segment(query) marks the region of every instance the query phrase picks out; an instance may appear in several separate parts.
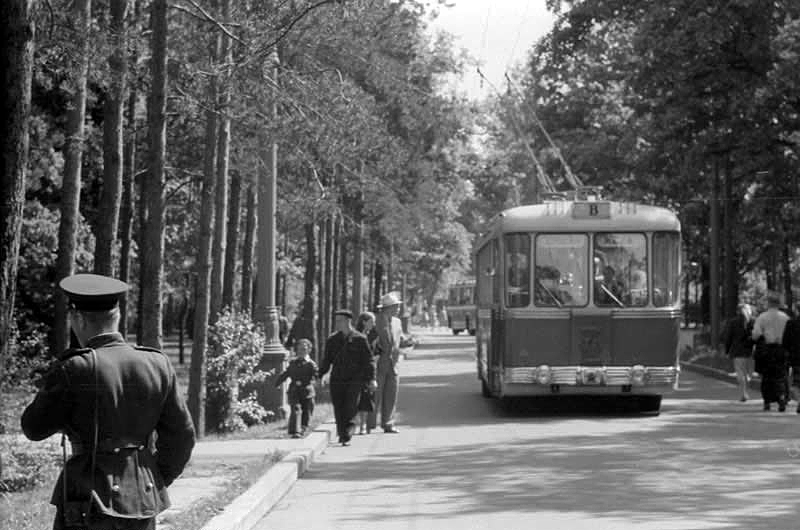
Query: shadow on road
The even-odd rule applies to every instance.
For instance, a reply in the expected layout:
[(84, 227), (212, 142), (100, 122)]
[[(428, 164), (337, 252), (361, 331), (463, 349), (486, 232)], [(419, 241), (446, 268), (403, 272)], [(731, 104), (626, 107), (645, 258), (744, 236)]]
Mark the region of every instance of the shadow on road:
[[(414, 450), (370, 454), (370, 470), (353, 473), (353, 464), (330, 463), (307, 474), (305, 479), (353, 480), (353, 488), (384, 492), (387, 498), (408, 493), (408, 484), (417, 484), (420, 493), (414, 514), (401, 514), (408, 518), (447, 519), (452, 514), (443, 512), (441, 503), (458, 510), (460, 515), (517, 512), (532, 514), (578, 514), (598, 518), (598, 529), (613, 528), (613, 520), (660, 530), (696, 528), (729, 528), (759, 530), (796, 528), (795, 506), (790, 499), (800, 478), (800, 443), (796, 440), (795, 414), (764, 413), (749, 404), (746, 408), (730, 400), (702, 398), (696, 388), (670, 399), (666, 412), (657, 417), (630, 415), (631, 421), (610, 421), (621, 415), (619, 411), (570, 409), (545, 413), (524, 407), (509, 412), (480, 396), (478, 381), (468, 374), (401, 377), (401, 425), (453, 432), (451, 441)], [(495, 442), (473, 442), (468, 436), (478, 425), (499, 430)], [(358, 528), (368, 526), (367, 515), (355, 511), (347, 517)], [(545, 424), (546, 428), (521, 428), (531, 424)]]

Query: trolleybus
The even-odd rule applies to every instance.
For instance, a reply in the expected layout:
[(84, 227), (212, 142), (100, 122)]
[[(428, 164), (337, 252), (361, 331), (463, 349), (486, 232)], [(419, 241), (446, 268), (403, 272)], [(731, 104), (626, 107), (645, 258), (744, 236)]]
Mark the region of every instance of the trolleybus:
[(447, 326), (451, 329), (453, 334), (456, 335), (462, 331), (466, 331), (472, 335), (476, 333), (476, 307), (474, 299), (475, 280), (464, 280), (453, 284), (448, 288), (447, 311)]
[(681, 245), (680, 224), (675, 214), (666, 208), (608, 201), (576, 194), (574, 200), (560, 200), (508, 209), (493, 218), (475, 246), (477, 323), (477, 371), (484, 396), (503, 398), (550, 395), (632, 395), (645, 402), (645, 409), (658, 411), (662, 394), (679, 384), (678, 339), (681, 314), (679, 288)]

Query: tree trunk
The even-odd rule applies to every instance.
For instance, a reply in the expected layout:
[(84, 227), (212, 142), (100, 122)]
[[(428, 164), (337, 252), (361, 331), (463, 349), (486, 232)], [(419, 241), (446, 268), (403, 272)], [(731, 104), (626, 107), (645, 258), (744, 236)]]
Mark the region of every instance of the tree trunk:
[(322, 324), (322, 337), (325, 338), (329, 336), (332, 329), (333, 319), (332, 294), (331, 287), (333, 272), (333, 250), (332, 230), (333, 224), (332, 217), (330, 215), (323, 223), (323, 234), (320, 238), (320, 242), (324, 251), (323, 263), (321, 269), (321, 279), (322, 311), (320, 317)]
[[(0, 123), (0, 141), (2, 145), (3, 160), (0, 178), (0, 377), (3, 371), (5, 357), (11, 354), (9, 347), (14, 313), (25, 184), (29, 140), (28, 123), (30, 109), (35, 27), (32, 15), (32, 0), (6, 0), (0, 3), (0, 33), (3, 45), (1, 53), (3, 80), (1, 101), (4, 119)], [(0, 410), (4, 406), (0, 396)], [(2, 476), (2, 463), (0, 463), (0, 476)], [(4, 427), (0, 422), (0, 433)]]
[(376, 260), (374, 267), (374, 282), (373, 295), (374, 297), (372, 306), (376, 309), (379, 302), (380, 298), (383, 291), (383, 284), (382, 284), (384, 268), (380, 260)]
[(785, 306), (793, 311), (794, 306), (792, 286), (791, 265), (791, 252), (789, 244), (786, 238), (786, 231), (784, 231), (784, 237), (781, 243), (781, 264)]
[[(332, 221), (331, 245), (332, 247), (330, 268), (331, 268), (330, 286), (331, 296), (331, 309), (334, 310), (341, 308), (346, 308), (346, 305), (340, 305), (339, 294), (339, 268), (341, 248), (340, 237), (340, 223), (341, 217), (337, 215)], [(333, 327), (333, 316), (331, 316), (331, 330)]]
[(127, 43), (125, 21), (128, 0), (110, 0), (111, 17), (109, 38), (113, 48), (108, 60), (110, 75), (110, 84), (104, 105), (103, 154), (104, 165), (102, 198), (99, 206), (94, 268), (94, 273), (113, 276), (113, 248), (116, 241), (122, 191), (123, 169), (123, 129), (127, 64)]
[[(347, 278), (348, 248), (347, 239), (344, 235), (344, 225), (343, 218), (339, 217), (338, 232), (337, 238), (339, 251), (338, 279), (337, 283), (339, 292), (337, 305), (341, 307), (348, 307), (348, 299)], [(355, 315), (359, 314), (361, 310), (353, 305), (353, 310)]]
[(223, 280), (222, 303), (222, 307), (233, 307), (236, 275), (236, 263), (238, 242), (239, 238), (241, 195), (241, 177), (239, 171), (232, 171), (231, 176), (230, 199), (229, 217), (227, 227), (227, 244)]
[(195, 306), (191, 360), (189, 374), (188, 397), (187, 402), (198, 436), (204, 436), (206, 418), (205, 407), (206, 385), (206, 354), (212, 295), (211, 292), (212, 256), (215, 216), (215, 205), (218, 181), (216, 171), (217, 115), (213, 108), (217, 98), (217, 82), (214, 76), (210, 76), (207, 91), (206, 131), (204, 157), (203, 189), (201, 203), (201, 216), (199, 228), (198, 255), (196, 263), (198, 279), (195, 291)]
[(736, 266), (736, 259), (733, 239), (735, 218), (733, 214), (735, 209), (733, 193), (732, 170), (729, 164), (727, 164), (724, 179), (723, 222), (722, 236), (724, 261), (723, 266), (723, 275), (724, 306), (722, 314), (725, 319), (735, 316), (738, 300), (738, 289), (739, 285)]
[(304, 280), (304, 295), (301, 310), (297, 318), (301, 320), (293, 324), (293, 336), (295, 341), (300, 338), (310, 338), (315, 345), (314, 351), (316, 360), (320, 362), (324, 345), (314, 325), (315, 305), (315, 284), (317, 273), (317, 248), (315, 223), (306, 223), (305, 228), (306, 250), (306, 258)]
[(241, 304), (243, 312), (250, 314), (252, 307), (253, 281), (253, 257), (255, 244), (257, 221), (257, 213), (256, 202), (257, 194), (255, 189), (255, 185), (251, 182), (248, 186), (247, 193), (248, 197), (247, 204), (247, 212), (245, 232), (245, 240), (242, 255)]
[[(89, 44), (88, 37), (91, 19), (91, 0), (77, 0), (74, 5), (74, 18), (76, 26), (75, 38), (79, 40), (77, 47), (78, 53), (72, 79), (72, 85), (74, 89), (71, 108), (68, 114), (66, 133), (64, 168), (60, 209), (61, 213), (56, 264), (56, 283), (73, 273), (76, 250), (76, 236), (78, 227), (85, 117), (89, 55)], [(63, 352), (69, 345), (69, 331), (67, 323), (67, 298), (60, 289), (56, 289), (56, 298), (54, 328), (54, 352)]]
[(137, 299), (136, 340), (138, 344), (143, 344), (144, 331), (144, 322), (142, 317), (144, 309), (144, 298), (142, 292), (142, 287), (144, 284), (144, 253), (140, 250), (145, 248), (145, 235), (144, 235), (147, 217), (147, 203), (145, 199), (145, 193), (146, 171), (135, 178), (135, 187), (139, 189), (137, 194), (139, 198), (137, 212), (138, 218), (137, 241), (138, 249), (140, 249), (138, 254), (139, 268), (138, 272), (139, 294)]
[(139, 317), (142, 322), (142, 345), (160, 349), (162, 342), (162, 305), (161, 292), (163, 268), (164, 242), (164, 205), (166, 138), (167, 48), (167, 0), (153, 0), (151, 7), (151, 28), (152, 32), (151, 53), (151, 90), (148, 108), (149, 134), (149, 170), (144, 181), (143, 199), (147, 205), (146, 219), (143, 233), (144, 247), (148, 252), (143, 252), (142, 267), (142, 282), (140, 292), (142, 299), (142, 312)]
[[(124, 151), (124, 164), (123, 193), (120, 208), (120, 236), (121, 242), (119, 279), (125, 282), (130, 282), (130, 267), (131, 261), (130, 257), (134, 208), (134, 192), (136, 144), (136, 126), (135, 119), (137, 91), (131, 86), (128, 98), (128, 138)], [(120, 332), (126, 337), (128, 329), (128, 300), (126, 296), (120, 306)]]
[(363, 222), (360, 222), (356, 228), (356, 237), (354, 243), (353, 272), (352, 271), (353, 283), (353, 310), (360, 313), (365, 310), (364, 304), (363, 287), (364, 261), (364, 252), (363, 248), (364, 234), (364, 229)]
[[(232, 62), (232, 56), (230, 38), (221, 33), (218, 39), (218, 51), (216, 57), (221, 65), (221, 74), (218, 80), (218, 125), (219, 129), (217, 139), (217, 181), (213, 252), (213, 264), (211, 284), (210, 324), (215, 323), (224, 304), (222, 300), (226, 262), (228, 199), (229, 150), (231, 130), (231, 122), (229, 117), (230, 93), (230, 84), (227, 73), (229, 66)], [(221, 0), (221, 17), (223, 22), (228, 23), (230, 16), (230, 0)]]
[(711, 204), (710, 213), (711, 217), (710, 228), (710, 279), (709, 306), (711, 327), (710, 328), (710, 344), (712, 348), (716, 349), (719, 341), (720, 329), (719, 298), (719, 289), (720, 285), (719, 276), (720, 269), (719, 264), (720, 216), (719, 164), (715, 161), (713, 170), (712, 183)]

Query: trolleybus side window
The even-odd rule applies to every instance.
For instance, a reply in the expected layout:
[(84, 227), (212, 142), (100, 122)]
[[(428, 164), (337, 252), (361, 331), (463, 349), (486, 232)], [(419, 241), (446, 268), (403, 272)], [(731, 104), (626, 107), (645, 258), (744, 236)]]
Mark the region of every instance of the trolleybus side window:
[(529, 265), (530, 247), (530, 236), (526, 234), (509, 234), (505, 236), (506, 268), (506, 306), (511, 307), (524, 307), (530, 304), (530, 269)]
[(599, 233), (595, 235), (594, 250), (594, 300), (596, 305), (618, 307), (641, 307), (648, 304), (647, 270), (647, 244), (645, 235), (637, 233)]
[(481, 248), (477, 255), (478, 280), (476, 285), (477, 293), (477, 303), (485, 307), (490, 305), (493, 301), (493, 284), (495, 280), (495, 274), (492, 256), (493, 242)]
[(679, 282), (680, 236), (675, 232), (655, 232), (653, 236), (653, 304), (658, 307), (673, 306), (678, 300)]
[(588, 303), (587, 274), (588, 254), (588, 237), (584, 234), (541, 234), (536, 237), (535, 257), (534, 302), (537, 306), (549, 307), (576, 306), (584, 306)]

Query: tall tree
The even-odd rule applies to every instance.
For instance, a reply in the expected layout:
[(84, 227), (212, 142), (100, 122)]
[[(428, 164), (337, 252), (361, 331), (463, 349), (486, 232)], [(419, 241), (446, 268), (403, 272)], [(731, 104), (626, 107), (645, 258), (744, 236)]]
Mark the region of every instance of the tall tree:
[[(0, 40), (3, 44), (0, 54), (0, 69), (3, 73), (1, 98), (4, 118), (0, 130), (0, 139), (3, 156), (2, 173), (0, 177), (0, 376), (3, 370), (5, 357), (10, 354), (9, 347), (14, 312), (17, 277), (17, 269), (22, 221), (29, 136), (28, 129), (28, 119), (30, 111), (35, 26), (32, 13), (33, 0), (8, 0), (0, 3)], [(0, 433), (4, 429), (0, 423)]]
[(162, 340), (162, 294), (164, 243), (164, 202), (165, 180), (167, 80), (167, 60), (168, 54), (167, 41), (168, 29), (167, 0), (153, 0), (151, 7), (151, 86), (148, 105), (149, 167), (144, 179), (142, 199), (146, 206), (146, 217), (143, 228), (143, 246), (147, 251), (141, 253), (141, 313), (137, 316), (142, 323), (142, 345), (161, 349)]
[[(71, 78), (73, 94), (69, 114), (66, 133), (64, 169), (61, 192), (60, 218), (56, 270), (56, 282), (74, 273), (76, 247), (76, 236), (78, 227), (83, 154), (89, 60), (89, 33), (91, 22), (91, 0), (77, 0), (74, 4), (74, 41), (76, 45), (75, 63), (71, 72)], [(53, 351), (58, 352), (64, 351), (69, 346), (69, 331), (67, 323), (67, 300), (65, 294), (58, 289), (56, 300), (53, 343)]]
[(231, 175), (230, 197), (229, 206), (230, 204), (227, 228), (227, 242), (224, 272), (223, 278), (222, 307), (230, 307), (234, 306), (235, 275), (237, 259), (237, 250), (239, 237), (241, 210), (240, 212), (241, 200), (241, 173), (236, 169)]
[(99, 207), (95, 253), (94, 270), (96, 274), (113, 275), (113, 250), (117, 235), (123, 180), (123, 127), (126, 89), (127, 59), (127, 43), (125, 21), (128, 4), (128, 0), (110, 0), (110, 39), (112, 50), (108, 58), (110, 80), (104, 105), (103, 136), (103, 159), (104, 163), (102, 196)]

